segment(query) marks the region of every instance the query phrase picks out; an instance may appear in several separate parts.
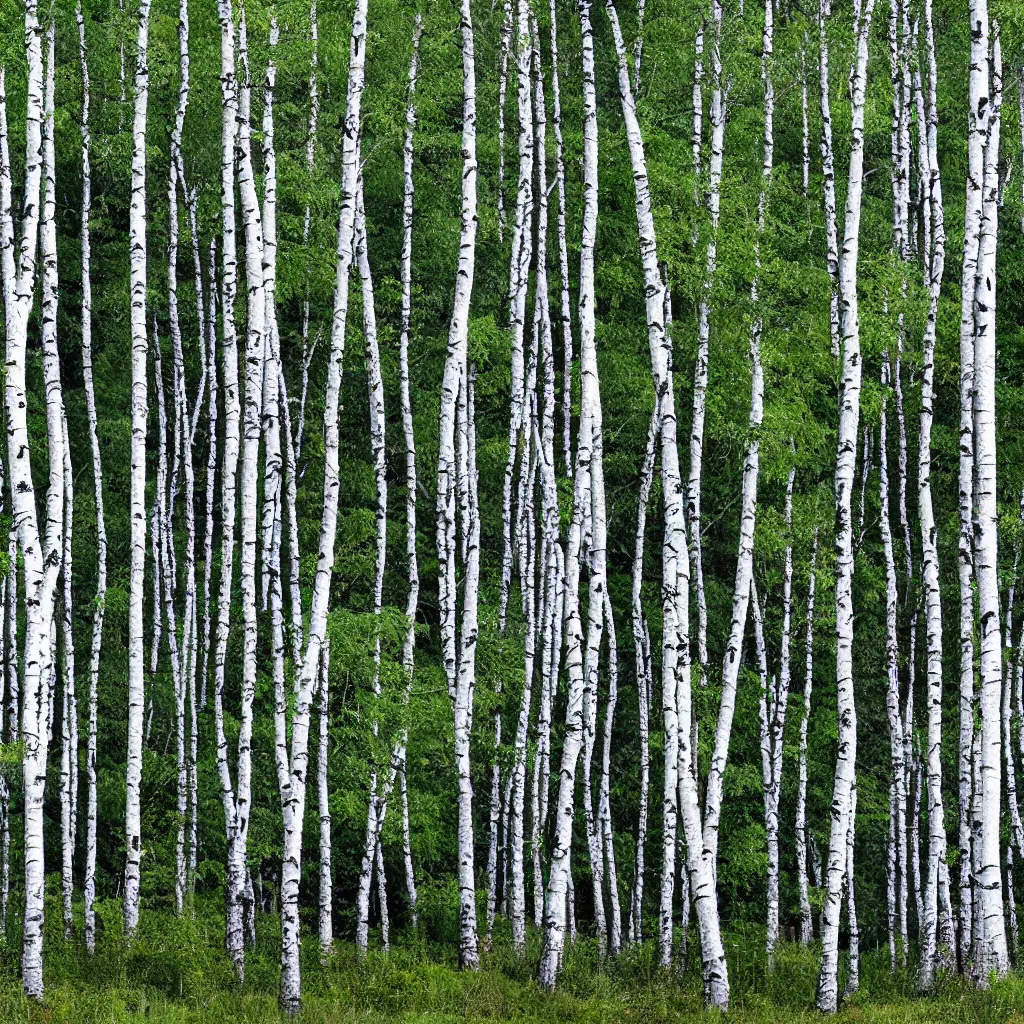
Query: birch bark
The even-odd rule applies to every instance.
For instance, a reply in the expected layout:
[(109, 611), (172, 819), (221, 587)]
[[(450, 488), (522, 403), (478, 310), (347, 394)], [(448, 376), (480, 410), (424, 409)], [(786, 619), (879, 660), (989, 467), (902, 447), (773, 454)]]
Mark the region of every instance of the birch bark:
[(824, 910), (822, 917), (822, 961), (816, 1002), (820, 1011), (835, 1014), (839, 1003), (838, 969), (839, 914), (844, 885), (853, 863), (847, 849), (851, 824), (851, 792), (855, 782), (857, 723), (853, 684), (853, 532), (851, 496), (854, 480), (862, 376), (857, 278), (863, 184), (865, 99), (867, 80), (869, 30), (875, 0), (864, 0), (856, 24), (856, 61), (852, 78), (852, 132), (842, 254), (839, 277), (842, 311), (842, 364), (835, 486), (836, 504), (836, 658), (839, 728), (839, 742), (833, 795)]
[[(996, 256), (999, 198), (999, 157), (1002, 87), (1002, 69), (998, 26), (992, 26), (991, 49), (984, 62), (991, 76), (988, 110), (988, 129), (985, 144), (982, 198), (974, 304), (974, 383), (973, 394), (975, 491), (977, 506), (974, 527), (974, 547), (978, 597), (980, 669), (979, 675), (981, 820), (977, 883), (983, 939), (979, 948), (980, 962), (975, 965), (979, 978), (1003, 977), (1009, 969), (1001, 873), (1000, 815), (1001, 811), (1001, 700), (1002, 664), (998, 570), (998, 513), (996, 499), (996, 425), (995, 421), (996, 329)], [(989, 36), (985, 0), (976, 0), (972, 7), (972, 48), (976, 35)]]
[(729, 997), (728, 971), (723, 947), (711, 858), (706, 855), (690, 737), (692, 723), (689, 647), (689, 564), (683, 512), (683, 484), (679, 468), (670, 343), (665, 330), (664, 289), (658, 263), (657, 246), (643, 141), (630, 82), (624, 42), (613, 3), (605, 0), (618, 60), (618, 83), (634, 180), (641, 256), (644, 273), (648, 335), (655, 395), (661, 410), (660, 442), (664, 511), (662, 685), (666, 722), (665, 814), (660, 958), (671, 962), (671, 912), (675, 853), (677, 784), (681, 798), (690, 878), (700, 931), (705, 1001), (711, 1006), (727, 1009)]
[(797, 874), (800, 911), (800, 943), (807, 946), (813, 937), (813, 925), (807, 872), (808, 850), (806, 811), (808, 772), (807, 760), (808, 732), (813, 684), (814, 608), (817, 568), (818, 532), (815, 527), (812, 546), (809, 575), (807, 607), (807, 622), (805, 646), (805, 670), (803, 700), (803, 713), (801, 718), (798, 745), (798, 784), (795, 827), (796, 839)]
[(125, 820), (126, 842), (123, 911), (125, 936), (133, 937), (138, 924), (141, 859), (141, 789), (144, 694), (144, 634), (143, 615), (146, 525), (145, 507), (147, 400), (146, 251), (146, 131), (149, 81), (148, 48), (150, 0), (142, 0), (139, 4), (133, 128), (132, 184), (129, 224), (130, 239), (131, 323), (132, 353), (130, 510), (131, 516), (129, 617), (128, 726), (127, 777)]
[(462, 150), (463, 164), (459, 257), (453, 306), (441, 392), (437, 496), (439, 571), (439, 600), (441, 611), (442, 652), (455, 723), (455, 750), (458, 778), (458, 846), (460, 906), (459, 963), (465, 969), (479, 968), (476, 913), (471, 781), (470, 774), (470, 737), (475, 664), (477, 579), (479, 552), (479, 520), (469, 505), (473, 485), (467, 480), (459, 499), (464, 530), (468, 537), (461, 644), (457, 644), (456, 571), (457, 550), (456, 533), (457, 474), (456, 423), (460, 391), (468, 386), (468, 343), (470, 303), (474, 276), (477, 209), (476, 98), (474, 39), (469, 0), (462, 0), (460, 11), (462, 50), (463, 106)]
[(354, 225), (359, 168), (361, 100), (365, 78), (366, 0), (356, 0), (351, 32), (345, 118), (342, 139), (342, 177), (330, 354), (328, 362), (324, 412), (324, 485), (316, 571), (301, 669), (297, 679), (286, 784), (282, 798), (285, 833), (281, 877), (282, 934), (280, 1004), (285, 1013), (297, 1014), (301, 1006), (301, 982), (299, 948), (300, 923), (298, 905), (312, 704), (320, 676), (326, 635), (330, 584), (333, 570), (340, 484), (339, 467), (339, 403), (349, 298), (349, 279), (354, 259)]

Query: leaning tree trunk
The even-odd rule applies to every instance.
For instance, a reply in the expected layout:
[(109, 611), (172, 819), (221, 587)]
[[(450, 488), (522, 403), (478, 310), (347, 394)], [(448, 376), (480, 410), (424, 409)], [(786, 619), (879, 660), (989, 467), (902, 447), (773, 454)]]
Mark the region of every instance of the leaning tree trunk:
[[(689, 649), (689, 563), (682, 502), (683, 485), (679, 467), (674, 394), (672, 388), (670, 343), (665, 330), (664, 289), (658, 263), (657, 244), (643, 140), (630, 83), (625, 46), (614, 5), (606, 0), (618, 61), (618, 82), (634, 181), (641, 256), (644, 274), (649, 345), (655, 394), (661, 410), (660, 443), (664, 510), (663, 567), (663, 620), (662, 655), (663, 701), (666, 717), (665, 827), (662, 893), (662, 959), (665, 955), (664, 922), (666, 904), (670, 919), (674, 870), (677, 784), (681, 798), (689, 871), (700, 930), (705, 1001), (711, 1006), (727, 1009), (729, 998), (728, 971), (721, 934), (712, 859), (706, 855), (690, 736), (692, 718)], [(671, 956), (671, 935), (667, 945)]]
[(337, 527), (340, 483), (339, 460), (339, 404), (349, 299), (349, 279), (354, 260), (354, 227), (359, 168), (361, 102), (365, 76), (366, 0), (357, 0), (352, 23), (343, 144), (341, 189), (333, 315), (324, 409), (324, 478), (319, 544), (308, 626), (292, 716), (287, 776), (283, 790), (284, 846), (281, 874), (281, 908), (282, 932), (280, 1004), (285, 1013), (296, 1014), (301, 1006), (301, 982), (299, 948), (299, 890), (312, 704), (322, 668)]
[[(710, 863), (712, 877), (717, 879), (717, 851), (724, 790), (724, 777), (734, 714), (743, 640), (753, 579), (753, 554), (760, 458), (760, 433), (763, 420), (764, 376), (761, 361), (762, 318), (757, 310), (760, 264), (760, 245), (763, 234), (774, 159), (774, 94), (770, 64), (773, 54), (774, 26), (772, 0), (766, 0), (762, 45), (761, 75), (764, 88), (764, 134), (761, 189), (759, 197), (754, 252), (755, 269), (751, 287), (751, 304), (755, 312), (750, 334), (751, 394), (747, 442), (741, 485), (740, 535), (732, 603), (732, 617), (723, 661), (721, 697), (705, 798), (704, 851)], [(715, 54), (713, 64), (717, 68), (720, 60)], [(700, 526), (690, 526), (694, 536)]]

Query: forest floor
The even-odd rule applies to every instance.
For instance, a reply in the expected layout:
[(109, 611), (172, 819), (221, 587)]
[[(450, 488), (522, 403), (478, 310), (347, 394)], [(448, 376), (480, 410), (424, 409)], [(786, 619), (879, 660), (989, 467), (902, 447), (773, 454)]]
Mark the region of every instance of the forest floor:
[[(697, 966), (680, 977), (666, 977), (654, 962), (651, 943), (599, 966), (594, 944), (583, 940), (573, 948), (556, 994), (543, 993), (533, 981), (540, 937), (531, 934), (531, 956), (523, 963), (512, 960), (506, 936), (498, 936), (479, 973), (460, 973), (451, 959), (452, 944), (437, 944), (398, 934), (389, 955), (373, 951), (362, 964), (356, 961), (352, 944), (340, 942), (329, 964), (320, 966), (313, 935), (307, 936), (302, 1022), (313, 1024), (469, 1024), (655, 1024), (680, 1021), (756, 1024), (822, 1021), (813, 1007), (818, 952), (788, 945), (779, 950), (774, 973), (766, 972), (762, 938), (749, 933), (732, 936), (728, 946), (733, 1005), (727, 1017), (703, 1010)], [(0, 946), (0, 1023), (70, 1024), (281, 1024), (276, 998), (278, 973), (276, 918), (261, 917), (257, 948), (249, 953), (244, 990), (234, 984), (222, 945), (221, 925), (214, 916), (181, 921), (162, 911), (143, 912), (139, 939), (128, 950), (116, 935), (119, 905), (105, 904), (101, 918), (111, 923), (92, 958), (79, 945), (62, 942), (58, 904), (48, 912), (46, 999), (42, 1006), (27, 1003), (20, 990), (17, 943)], [(889, 973), (887, 948), (863, 955), (860, 991), (846, 1004), (836, 1021), (863, 1024), (1024, 1024), (1024, 980), (1019, 975), (982, 992), (949, 978), (932, 997), (917, 996), (910, 972)]]

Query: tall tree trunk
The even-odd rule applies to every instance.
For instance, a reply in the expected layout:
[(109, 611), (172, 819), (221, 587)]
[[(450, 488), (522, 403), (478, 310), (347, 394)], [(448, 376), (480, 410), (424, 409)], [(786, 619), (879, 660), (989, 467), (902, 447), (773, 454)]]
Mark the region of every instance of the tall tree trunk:
[[(539, 972), (540, 986), (550, 990), (555, 987), (568, 929), (572, 942), (573, 908), (571, 857), (576, 773), (583, 740), (584, 667), (583, 662), (583, 631), (579, 596), (582, 538), (585, 520), (590, 511), (590, 476), (594, 382), (590, 373), (581, 374), (580, 420), (574, 465), (573, 505), (566, 548), (564, 598), (565, 668), (568, 676), (565, 721), (554, 829), (544, 911), (544, 942)], [(596, 326), (594, 264), (598, 203), (597, 148), (597, 106), (594, 64), (594, 46), (590, 0), (580, 0), (583, 109), (583, 205), (580, 257), (579, 315), (582, 362), (592, 365), (590, 353), (593, 346)]]
[(853, 603), (852, 584), (854, 560), (851, 496), (854, 481), (862, 373), (857, 279), (864, 155), (864, 128), (869, 32), (874, 0), (864, 0), (856, 24), (856, 61), (851, 81), (852, 111), (852, 133), (842, 252), (839, 269), (842, 316), (842, 361), (835, 483), (836, 511), (836, 660), (839, 744), (834, 783), (824, 911), (822, 917), (822, 961), (816, 1002), (820, 1011), (833, 1014), (838, 1009), (839, 919), (843, 888), (853, 864), (848, 848), (851, 821), (851, 791), (855, 783), (857, 724), (853, 684)]
[[(690, 555), (695, 587), (697, 611), (697, 647), (700, 682), (705, 685), (707, 666), (707, 612), (702, 561), (701, 498), (706, 397), (709, 374), (710, 320), (712, 296), (716, 272), (726, 109), (726, 96), (722, 78), (721, 46), (723, 13), (721, 0), (712, 0), (713, 31), (711, 57), (712, 75), (712, 93), (710, 110), (711, 142), (706, 201), (710, 220), (710, 232), (707, 244), (701, 297), (699, 305), (697, 355), (694, 377), (693, 408), (690, 439), (690, 463), (686, 515), (690, 531)], [(693, 142), (695, 173), (700, 171), (699, 139), (696, 104)], [(703, 41), (703, 26), (698, 40)], [(702, 65), (698, 54), (698, 69)]]
[(129, 220), (132, 362), (131, 413), (131, 473), (130, 482), (131, 536), (128, 657), (128, 741), (125, 821), (126, 845), (123, 910), (125, 936), (133, 937), (138, 924), (142, 848), (141, 825), (141, 787), (144, 699), (144, 635), (143, 612), (146, 527), (145, 507), (148, 343), (146, 320), (146, 130), (149, 82), (148, 49), (150, 0), (140, 0), (135, 79), (131, 203)]
[(82, 123), (82, 187), (81, 232), (82, 296), (81, 324), (82, 366), (95, 492), (97, 567), (97, 585), (93, 615), (90, 654), (86, 765), (87, 787), (85, 868), (83, 882), (85, 938), (88, 951), (95, 951), (95, 887), (97, 844), (97, 778), (96, 763), (98, 732), (98, 684), (105, 608), (107, 543), (104, 507), (102, 465), (98, 437), (98, 419), (93, 377), (92, 352), (92, 309), (90, 224), (91, 202), (91, 134), (89, 118), (91, 95), (84, 18), (79, 0), (76, 7), (83, 92)]
[(321, 676), (337, 528), (339, 488), (339, 402), (349, 300), (349, 279), (354, 259), (354, 227), (359, 169), (361, 100), (365, 78), (366, 0), (356, 0), (350, 42), (345, 121), (342, 145), (342, 176), (331, 341), (324, 406), (324, 487), (317, 560), (305, 645), (292, 714), (287, 779), (281, 799), (285, 832), (281, 876), (282, 942), (279, 1002), (284, 1013), (296, 1014), (301, 1006), (298, 905), (312, 702)]
[[(476, 970), (479, 966), (475, 894), (470, 743), (475, 665), (477, 580), (479, 552), (479, 517), (471, 507), (471, 495), (476, 483), (467, 479), (461, 489), (457, 480), (456, 423), (461, 390), (468, 389), (468, 320), (474, 273), (477, 214), (476, 103), (474, 40), (469, 0), (462, 0), (460, 15), (462, 46), (463, 110), (462, 148), (463, 160), (460, 239), (458, 269), (441, 394), (437, 496), (439, 576), (443, 660), (453, 709), (455, 730), (455, 752), (458, 777), (458, 878), (460, 906), (459, 962), (461, 967)], [(461, 506), (463, 531), (471, 540), (466, 546), (467, 558), (461, 642), (457, 644), (456, 573), (456, 502)], [(467, 456), (470, 430), (467, 423)]]
[(818, 0), (819, 56), (819, 103), (821, 119), (821, 132), (820, 149), (822, 160), (826, 245), (826, 262), (831, 284), (830, 299), (830, 332), (833, 358), (839, 359), (841, 330), (839, 300), (839, 255), (833, 136), (830, 93), (829, 62), (829, 51), (827, 35), (827, 23), (831, 13), (831, 0)]
[[(664, 532), (662, 558), (663, 618), (662, 658), (663, 698), (666, 720), (665, 818), (662, 893), (662, 926), (661, 959), (671, 961), (671, 909), (674, 874), (677, 785), (686, 835), (688, 866), (700, 930), (705, 1001), (711, 1006), (727, 1009), (729, 998), (728, 970), (721, 935), (712, 857), (706, 856), (690, 735), (692, 717), (689, 651), (689, 566), (682, 500), (682, 479), (678, 463), (677, 426), (672, 385), (670, 342), (665, 330), (664, 288), (658, 264), (657, 246), (644, 147), (629, 78), (625, 46), (613, 4), (606, 0), (618, 61), (618, 82), (634, 181), (641, 256), (644, 274), (649, 345), (656, 401), (660, 404), (661, 436), (660, 441), (664, 511)], [(721, 34), (716, 32), (716, 49)]]
[[(890, 485), (888, 471), (887, 392), (890, 382), (890, 360), (887, 352), (883, 357), (882, 382), (883, 393), (879, 433), (879, 478), (880, 522), (885, 566), (886, 596), (885, 604), (887, 689), (886, 704), (890, 736), (891, 789), (892, 793), (890, 816), (891, 849), (889, 855), (890, 888), (889, 923), (891, 958), (895, 967), (897, 914), (896, 887), (896, 873), (898, 865), (906, 865), (905, 809), (907, 805), (905, 758), (906, 746), (901, 711), (897, 625), (897, 588), (889, 498)], [(906, 938), (901, 930), (901, 950)], [(905, 870), (903, 880), (905, 888)]]
[[(48, 482), (45, 537), (41, 537), (31, 468), (27, 410), (26, 373), (28, 323), (34, 300), (37, 246), (40, 236), (44, 121), (48, 116), (44, 94), (42, 31), (35, 0), (26, 0), (24, 39), (28, 69), (26, 87), (26, 152), (22, 219), (16, 233), (12, 204), (12, 172), (9, 152), (5, 82), (0, 71), (0, 251), (5, 313), (5, 392), (8, 437), (7, 450), (12, 526), (24, 566), (25, 622), (23, 668), (20, 682), (22, 758), (25, 793), (24, 818), (24, 869), (25, 903), (22, 949), (23, 989), (29, 998), (38, 1001), (43, 997), (44, 852), (43, 805), (48, 747), (49, 685), (47, 674), (63, 522), (63, 439), (59, 417), (59, 386), (50, 394), (55, 358), (55, 337), (47, 341), (47, 385)], [(16, 661), (9, 658), (8, 683), (12, 700), (12, 720), (16, 715)], [(16, 648), (16, 617), (9, 620), (9, 651)], [(17, 595), (12, 577), (10, 595), (12, 607)]]
[(329, 734), (329, 670), (330, 646), (328, 638), (323, 645), (318, 711), (319, 726), (317, 764), (317, 788), (319, 819), (319, 933), (321, 960), (326, 963), (330, 956), (333, 946), (332, 894), (331, 817), (329, 802), (328, 764), (330, 739)]
[(817, 562), (818, 532), (815, 528), (812, 546), (809, 575), (807, 607), (807, 625), (805, 647), (805, 672), (803, 698), (803, 713), (801, 718), (798, 745), (798, 785), (795, 823), (797, 872), (800, 913), (800, 943), (807, 946), (813, 937), (813, 924), (807, 872), (808, 852), (806, 809), (808, 774), (807, 758), (808, 732), (813, 684), (814, 608)]
[[(415, 93), (420, 64), (419, 46), (422, 34), (422, 15), (417, 13), (414, 22), (411, 57), (408, 74), (408, 96), (403, 154), (404, 193), (403, 198), (403, 240), (401, 254), (401, 322), (399, 340), (399, 369), (401, 412), (405, 450), (406, 518), (406, 555), (409, 586), (405, 612), (407, 622), (402, 651), (402, 667), (406, 682), (404, 700), (407, 707), (411, 697), (414, 669), (416, 630), (420, 583), (417, 549), (417, 479), (416, 454), (410, 381), (409, 352), (412, 329), (412, 255), (414, 196), (414, 138), (417, 120)], [(409, 815), (406, 772), (408, 731), (407, 724), (402, 730), (392, 762), (400, 780), (402, 808), (403, 847), (407, 892), (414, 929), (417, 924), (417, 894), (409, 834)]]
[[(929, 826), (929, 852), (927, 886), (927, 919), (938, 918), (938, 892), (946, 862), (946, 838), (942, 789), (941, 741), (942, 737), (942, 627), (937, 528), (933, 509), (931, 483), (931, 444), (935, 391), (934, 386), (938, 304), (945, 264), (945, 229), (937, 141), (938, 115), (936, 93), (936, 65), (931, 0), (925, 0), (925, 16), (928, 80), (924, 150), (927, 158), (926, 205), (922, 218), (926, 226), (924, 250), (929, 303), (922, 345), (921, 400), (919, 428), (918, 499), (922, 549), (927, 657), (928, 718), (927, 748)], [(922, 951), (919, 976), (921, 988), (929, 988), (933, 983), (937, 952), (932, 933), (927, 933)]]
[[(742, 643), (745, 631), (753, 577), (753, 553), (760, 457), (760, 434), (764, 410), (764, 378), (761, 360), (761, 341), (763, 323), (758, 307), (761, 238), (763, 234), (774, 159), (774, 91), (771, 76), (774, 28), (772, 0), (766, 0), (762, 45), (762, 73), (765, 125), (761, 181), (754, 248), (755, 271), (751, 286), (751, 305), (755, 311), (749, 341), (751, 368), (751, 398), (748, 422), (748, 434), (742, 478), (739, 545), (733, 594), (731, 622), (723, 661), (721, 697), (705, 798), (704, 855), (709, 860), (712, 877), (717, 879), (717, 850), (724, 789), (724, 780), (737, 693)], [(690, 525), (694, 535), (700, 526)]]
[[(985, 143), (983, 190), (974, 303), (974, 385), (973, 392), (975, 492), (977, 505), (974, 528), (975, 567), (977, 580), (980, 663), (980, 752), (981, 820), (977, 883), (983, 936), (979, 947), (980, 961), (974, 965), (979, 979), (1004, 976), (1009, 969), (1001, 873), (1001, 710), (1002, 663), (998, 569), (998, 514), (996, 498), (996, 433), (995, 408), (996, 346), (996, 255), (1000, 183), (998, 167), (1002, 92), (1002, 73), (999, 32), (996, 27), (983, 67), (990, 73), (987, 137)], [(972, 46), (977, 34), (988, 37), (987, 13), (984, 0), (972, 3)]]

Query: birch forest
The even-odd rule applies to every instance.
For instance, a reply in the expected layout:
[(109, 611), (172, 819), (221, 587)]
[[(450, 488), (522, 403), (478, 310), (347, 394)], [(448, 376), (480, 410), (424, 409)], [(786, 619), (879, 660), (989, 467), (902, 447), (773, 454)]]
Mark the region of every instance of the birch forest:
[(1024, 560), (1024, 5), (1012, 0), (343, 0), (0, 0), (0, 264), (4, 352), (0, 492), (0, 1019), (15, 1021), (638, 1021), (713, 1020), (1022, 1021), (1024, 990)]

